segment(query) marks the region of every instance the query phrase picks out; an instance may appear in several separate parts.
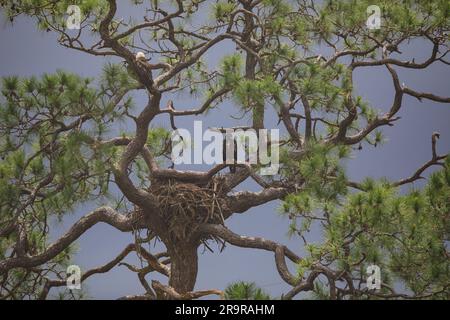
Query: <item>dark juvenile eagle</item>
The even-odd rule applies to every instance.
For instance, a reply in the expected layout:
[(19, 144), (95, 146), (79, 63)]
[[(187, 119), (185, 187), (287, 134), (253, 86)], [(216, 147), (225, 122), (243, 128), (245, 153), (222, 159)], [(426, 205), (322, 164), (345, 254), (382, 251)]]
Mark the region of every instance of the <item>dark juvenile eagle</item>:
[(227, 133), (224, 134), (223, 149), (223, 163), (226, 164), (227, 156), (227, 149), (229, 149), (233, 148), (233, 164), (229, 164), (229, 169), (231, 173), (235, 173), (236, 171), (236, 167), (235, 165), (237, 161), (237, 144), (233, 136), (232, 135), (230, 139), (227, 139)]

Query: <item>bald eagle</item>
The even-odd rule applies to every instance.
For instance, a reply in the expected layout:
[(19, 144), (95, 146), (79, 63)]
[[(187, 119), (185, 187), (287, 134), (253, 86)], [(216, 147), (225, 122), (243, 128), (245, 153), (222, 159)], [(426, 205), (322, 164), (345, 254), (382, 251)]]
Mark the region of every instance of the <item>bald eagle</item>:
[(136, 61), (145, 61), (146, 59), (145, 54), (142, 52), (140, 51), (136, 53), (135, 57)]
[[(145, 55), (143, 52), (139, 51), (140, 52), (137, 52), (135, 56), (135, 60), (140, 69), (145, 70), (149, 69), (148, 68), (147, 60)], [(136, 73), (133, 69), (128, 63), (124, 62), (125, 63), (127, 64), (126, 68), (129, 75), (134, 79), (138, 81), (139, 81), (139, 78)], [(151, 71), (150, 74), (151, 76)]]

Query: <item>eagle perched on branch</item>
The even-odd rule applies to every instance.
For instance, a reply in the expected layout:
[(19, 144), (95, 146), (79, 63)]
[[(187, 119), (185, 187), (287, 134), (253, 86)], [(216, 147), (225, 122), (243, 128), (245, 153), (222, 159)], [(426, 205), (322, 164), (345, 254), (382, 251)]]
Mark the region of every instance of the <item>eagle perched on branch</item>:
[[(150, 79), (152, 79), (152, 75), (151, 71), (150, 66), (147, 61), (151, 59), (146, 58), (145, 54), (140, 51), (136, 53), (135, 58), (136, 63), (139, 69), (139, 72), (144, 72), (146, 77), (150, 76)], [(138, 81), (139, 81), (139, 77), (138, 76), (131, 66), (131, 65), (127, 63), (127, 71), (131, 77)]]

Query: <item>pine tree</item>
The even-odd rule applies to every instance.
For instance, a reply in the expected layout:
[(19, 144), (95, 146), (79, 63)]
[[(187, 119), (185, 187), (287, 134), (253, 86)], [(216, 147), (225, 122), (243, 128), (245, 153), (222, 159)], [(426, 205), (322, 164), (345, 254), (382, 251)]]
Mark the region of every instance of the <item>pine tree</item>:
[[(13, 24), (19, 15), (31, 17), (39, 29), (58, 34), (58, 45), (94, 56), (120, 58), (120, 63), (106, 63), (101, 75), (92, 80), (64, 71), (27, 78), (12, 75), (2, 79), (0, 106), (0, 298), (25, 299), (46, 299), (55, 288), (66, 286), (65, 272), (76, 251), (76, 240), (97, 223), (104, 222), (122, 232), (134, 233), (136, 241), (118, 250), (118, 256), (106, 264), (83, 273), (82, 280), (109, 271), (120, 263), (137, 274), (145, 293), (128, 299), (162, 299), (199, 298), (213, 293), (230, 299), (265, 299), (270, 297), (252, 283), (241, 282), (230, 285), (224, 292), (217, 290), (194, 291), (198, 270), (198, 247), (214, 242), (273, 252), (280, 277), (292, 288), (281, 297), (290, 300), (305, 292), (318, 299), (450, 298), (450, 255), (448, 248), (450, 229), (450, 158), (437, 152), (438, 132), (431, 137), (431, 159), (409, 177), (398, 181), (367, 179), (361, 182), (349, 181), (343, 161), (355, 154), (354, 149), (379, 146), (384, 140), (383, 129), (396, 124), (404, 96), (410, 96), (422, 101), (449, 103), (450, 98), (404, 86), (398, 70), (424, 69), (434, 63), (447, 67), (450, 2), (444, 0), (428, 1), (378, 1), (382, 16), (382, 28), (375, 30), (366, 27), (368, 1), (295, 1), (275, 0), (205, 1), (191, 0), (134, 2), (147, 16), (141, 21), (120, 18), (115, 0), (78, 1), (82, 15), (80, 32), (66, 29), (67, 7), (75, 1), (16, 0), (0, 2), (4, 13)], [(239, 107), (237, 117), (245, 117), (254, 129), (264, 128), (268, 112), (274, 110), (286, 135), (282, 139), (279, 175), (258, 176), (259, 165), (236, 165), (230, 172), (219, 164), (207, 172), (179, 170), (170, 163), (170, 130), (176, 128), (177, 119), (219, 111), (214, 108), (228, 101)], [(298, 238), (307, 252), (301, 256), (279, 243), (267, 239), (239, 236), (226, 227), (228, 217), (272, 201), (280, 201), (280, 211), (290, 219), (289, 234)], [(355, 93), (354, 70), (383, 67), (392, 80), (394, 96), (386, 112)], [(98, 208), (84, 215), (60, 239), (49, 240), (50, 221), (55, 218), (61, 220), (84, 203), (98, 203)], [(428, 58), (422, 62), (402, 55), (402, 47), (417, 37), (432, 47)], [(226, 43), (233, 43), (236, 52), (225, 54), (217, 65), (208, 65), (204, 56)], [(367, 267), (374, 264), (382, 268), (381, 290), (366, 288)], [(180, 103), (162, 103), (181, 95), (197, 98), (200, 104), (191, 110)], [(253, 179), (261, 188), (260, 192), (234, 191), (245, 179)], [(425, 188), (400, 189), (422, 178), (434, 165), (440, 169), (429, 175)], [(313, 226), (320, 228), (324, 237), (320, 243), (309, 243), (305, 236)], [(145, 245), (155, 238), (163, 243), (167, 252), (150, 252)], [(129, 254), (137, 254), (143, 265), (134, 266), (121, 261)], [(114, 129), (119, 121), (132, 122), (129, 132), (117, 133)], [(153, 271), (168, 277), (165, 284), (145, 278)], [(167, 114), (171, 120), (164, 129), (154, 125), (155, 119)], [(147, 105), (137, 105), (132, 96), (135, 90), (147, 97)], [(60, 298), (83, 298), (64, 289)], [(137, 47), (147, 59), (135, 59)]]
[(241, 282), (236, 282), (229, 285), (225, 290), (225, 299), (230, 300), (267, 300), (271, 297), (261, 289), (262, 288), (257, 287), (255, 283), (251, 282), (245, 282), (239, 281)]

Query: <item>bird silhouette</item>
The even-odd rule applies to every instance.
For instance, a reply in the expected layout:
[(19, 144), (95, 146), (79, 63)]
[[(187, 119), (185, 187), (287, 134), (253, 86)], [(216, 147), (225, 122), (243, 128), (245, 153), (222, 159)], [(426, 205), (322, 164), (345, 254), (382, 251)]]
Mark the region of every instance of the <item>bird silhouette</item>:
[(223, 163), (227, 165), (227, 150), (233, 149), (233, 162), (232, 164), (228, 164), (229, 169), (231, 173), (235, 173), (236, 171), (237, 151), (237, 146), (236, 142), (234, 138), (231, 134), (226, 133), (225, 135), (224, 133), (223, 153)]

